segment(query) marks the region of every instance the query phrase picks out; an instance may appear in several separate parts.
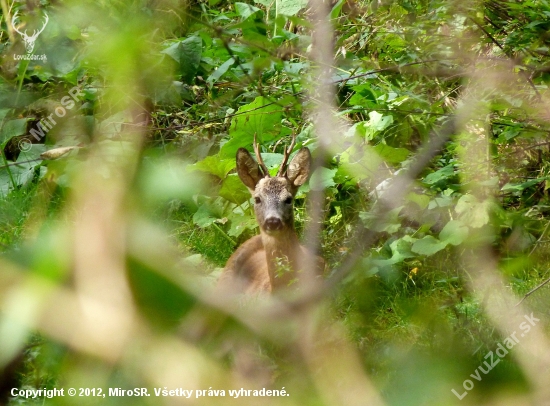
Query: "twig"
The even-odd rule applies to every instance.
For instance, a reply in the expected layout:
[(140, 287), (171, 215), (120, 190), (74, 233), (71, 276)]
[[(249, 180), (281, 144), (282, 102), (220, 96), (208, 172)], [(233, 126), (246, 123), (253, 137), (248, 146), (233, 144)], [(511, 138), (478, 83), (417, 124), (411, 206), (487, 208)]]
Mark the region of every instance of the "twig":
[(549, 282), (550, 282), (550, 278), (548, 278), (540, 284), (527, 293), (515, 306), (516, 307), (520, 305), (525, 299), (539, 289)]
[(351, 80), (371, 75), (376, 73), (389, 72), (399, 72), (401, 68), (418, 65), (433, 63), (442, 62), (440, 61), (445, 60), (460, 59), (458, 58), (448, 58), (444, 59), (434, 59), (430, 60), (413, 62), (399, 65), (394, 65), (389, 67), (372, 70), (365, 73), (360, 74), (348, 77), (348, 78), (333, 81), (334, 84), (337, 84)]
[(528, 255), (529, 256), (531, 256), (535, 250), (538, 244), (540, 243), (547, 231), (550, 226), (550, 220), (545, 227), (541, 235), (535, 243), (532, 249)]
[(33, 159), (25, 161), (15, 162), (11, 163), (7, 163), (7, 159), (5, 165), (0, 166), (0, 169), (4, 169), (9, 167), (27, 163), (31, 163), (41, 161), (44, 159), (40, 158), (36, 158), (38, 159)]

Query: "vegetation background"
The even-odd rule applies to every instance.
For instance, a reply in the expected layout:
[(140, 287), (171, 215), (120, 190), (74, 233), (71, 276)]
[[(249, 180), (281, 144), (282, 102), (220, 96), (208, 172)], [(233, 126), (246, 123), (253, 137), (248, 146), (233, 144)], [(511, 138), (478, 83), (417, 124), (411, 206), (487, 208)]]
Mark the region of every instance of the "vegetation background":
[[(550, 140), (550, 3), (544, 0), (503, 1), (339, 0), (259, 0), (238, 2), (221, 0), (39, 1), (1, 0), (0, 139), (0, 404), (117, 404), (452, 405), (544, 405), (550, 402), (549, 238)], [(316, 171), (297, 197), (296, 222), (305, 243), (323, 253), (328, 265), (323, 280), (313, 287), (298, 283), (291, 293), (273, 298), (223, 298), (211, 293), (220, 269), (239, 243), (258, 232), (248, 194), (235, 173), (235, 151), (250, 146), (258, 133), (267, 166), (275, 172), (292, 134), (313, 152)], [(86, 396), (27, 399), (10, 396), (11, 389), (97, 388)], [(229, 389), (284, 389), (289, 396), (231, 398)], [(20, 32), (37, 32), (50, 17), (36, 41), (33, 53), (47, 60), (28, 60)], [(148, 388), (150, 397), (111, 397), (107, 388), (133, 389)], [(155, 390), (204, 390), (204, 397), (155, 396)], [(501, 359), (495, 352), (503, 343), (514, 347)]]

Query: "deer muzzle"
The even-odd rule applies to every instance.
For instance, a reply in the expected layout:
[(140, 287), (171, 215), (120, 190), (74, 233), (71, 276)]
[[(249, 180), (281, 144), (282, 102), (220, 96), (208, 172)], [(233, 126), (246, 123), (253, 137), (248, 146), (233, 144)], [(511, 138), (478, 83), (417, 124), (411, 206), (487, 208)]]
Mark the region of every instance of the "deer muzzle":
[(272, 217), (270, 217), (266, 218), (264, 224), (264, 229), (269, 232), (276, 231), (280, 231), (283, 227), (283, 223), (281, 219), (282, 218), (270, 216)]

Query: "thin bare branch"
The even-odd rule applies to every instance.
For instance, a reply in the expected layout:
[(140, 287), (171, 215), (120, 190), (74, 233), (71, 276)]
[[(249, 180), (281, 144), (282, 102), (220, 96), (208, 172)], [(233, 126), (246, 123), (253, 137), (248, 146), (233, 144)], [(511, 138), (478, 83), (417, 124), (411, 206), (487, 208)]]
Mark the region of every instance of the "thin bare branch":
[(524, 295), (524, 297), (515, 305), (516, 307), (520, 305), (524, 300), (536, 291), (541, 288), (549, 282), (550, 282), (550, 278), (547, 279), (537, 286)]

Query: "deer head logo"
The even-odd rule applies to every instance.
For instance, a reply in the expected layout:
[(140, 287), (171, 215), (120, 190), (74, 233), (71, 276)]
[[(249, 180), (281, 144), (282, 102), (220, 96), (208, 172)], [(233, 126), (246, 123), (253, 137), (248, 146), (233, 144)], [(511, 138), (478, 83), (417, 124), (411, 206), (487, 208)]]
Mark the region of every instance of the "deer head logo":
[(18, 15), (17, 11), (12, 18), (12, 25), (15, 31), (21, 35), (26, 49), (27, 53), (32, 53), (34, 49), (35, 41), (45, 28), (49, 20), (48, 14), (45, 14), (44, 24), (40, 30), (34, 30), (33, 35), (28, 35), (26, 31), (22, 32), (17, 29), (16, 23)]

